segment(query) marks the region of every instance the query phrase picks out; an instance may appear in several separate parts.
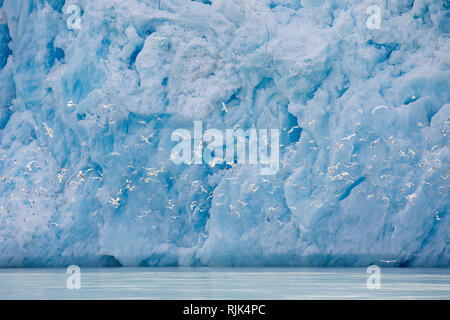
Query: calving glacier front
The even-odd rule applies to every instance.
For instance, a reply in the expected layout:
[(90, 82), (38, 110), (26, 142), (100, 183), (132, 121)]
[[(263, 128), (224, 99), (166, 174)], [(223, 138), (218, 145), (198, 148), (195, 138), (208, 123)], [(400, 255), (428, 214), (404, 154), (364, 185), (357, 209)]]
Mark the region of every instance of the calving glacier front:
[[(450, 115), (449, 82), (449, 6), (447, 1), (422, 0), (354, 1), (271, 0), (251, 1), (225, 0), (199, 1), (182, 0), (142, 1), (0, 0), (0, 267), (27, 266), (107, 266), (111, 265), (140, 266), (202, 265), (365, 266), (370, 264), (412, 266), (449, 266), (449, 135)], [(219, 165), (173, 163), (171, 134), (178, 128), (192, 128), (194, 120), (225, 134), (227, 129), (269, 128), (279, 131), (279, 170), (270, 176), (259, 175), (263, 164), (244, 161)]]

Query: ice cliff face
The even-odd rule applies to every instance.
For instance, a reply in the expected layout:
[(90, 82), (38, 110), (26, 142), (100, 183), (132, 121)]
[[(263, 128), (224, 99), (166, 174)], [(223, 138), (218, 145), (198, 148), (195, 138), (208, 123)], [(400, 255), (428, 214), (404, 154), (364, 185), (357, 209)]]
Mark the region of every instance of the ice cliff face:
[[(178, 0), (96, 0), (0, 0), (0, 266), (62, 266), (73, 264), (94, 266), (245, 265), (361, 266), (371, 264), (413, 266), (449, 266), (449, 176), (450, 84), (449, 1), (431, 0), (344, 1), (332, 0), (222, 0), (200, 1)], [(280, 128), (280, 170), (274, 176), (261, 176), (256, 165), (218, 166), (175, 164), (170, 160), (171, 132), (177, 128), (192, 129), (194, 120), (201, 120), (205, 128)], [(379, 28), (370, 27), (373, 16), (366, 9), (375, 3), (380, 9)]]

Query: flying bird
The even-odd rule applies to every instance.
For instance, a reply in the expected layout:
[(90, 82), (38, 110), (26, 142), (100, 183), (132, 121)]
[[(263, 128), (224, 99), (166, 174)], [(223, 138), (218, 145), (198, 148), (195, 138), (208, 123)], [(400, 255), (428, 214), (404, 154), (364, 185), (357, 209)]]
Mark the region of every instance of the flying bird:
[(383, 109), (388, 109), (388, 107), (386, 106), (379, 106), (375, 107), (372, 111), (372, 115), (373, 114), (378, 110)]
[(49, 127), (48, 126), (44, 121), (43, 124), (46, 130), (46, 135), (49, 135), (52, 139), (54, 136), (53, 130)]
[(222, 109), (220, 110), (227, 112), (228, 112), (228, 108), (226, 106), (224, 102), (222, 102)]

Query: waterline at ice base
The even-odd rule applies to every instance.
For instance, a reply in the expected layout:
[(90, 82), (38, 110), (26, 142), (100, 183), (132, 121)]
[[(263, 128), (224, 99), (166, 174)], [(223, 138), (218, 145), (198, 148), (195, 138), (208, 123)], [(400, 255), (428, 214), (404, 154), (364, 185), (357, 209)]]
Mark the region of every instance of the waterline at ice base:
[[(279, 267), (449, 267), (450, 105), (450, 2), (433, 0), (340, 1), (336, 0), (213, 0), (209, 1), (157, 0), (0, 0), (0, 267), (147, 267)], [(201, 121), (201, 131), (193, 128)]]

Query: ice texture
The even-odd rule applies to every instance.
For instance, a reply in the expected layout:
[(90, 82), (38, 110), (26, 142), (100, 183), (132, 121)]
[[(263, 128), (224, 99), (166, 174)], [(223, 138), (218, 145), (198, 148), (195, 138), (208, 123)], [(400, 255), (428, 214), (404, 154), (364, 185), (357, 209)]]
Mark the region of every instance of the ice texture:
[[(371, 264), (395, 266), (449, 266), (449, 224), (450, 26), (450, 4), (448, 0), (343, 1), (339, 0), (129, 0), (0, 0), (0, 267), (83, 266), (365, 266)], [(280, 170), (273, 176), (260, 176), (258, 165), (175, 165), (170, 159), (172, 131), (178, 128), (192, 129), (194, 120), (201, 120), (205, 128), (269, 128), (280, 129)], [(380, 28), (368, 28), (368, 7), (375, 4), (381, 8)], [(75, 13), (67, 11), (72, 3), (80, 8), (80, 29), (69, 28)]]

